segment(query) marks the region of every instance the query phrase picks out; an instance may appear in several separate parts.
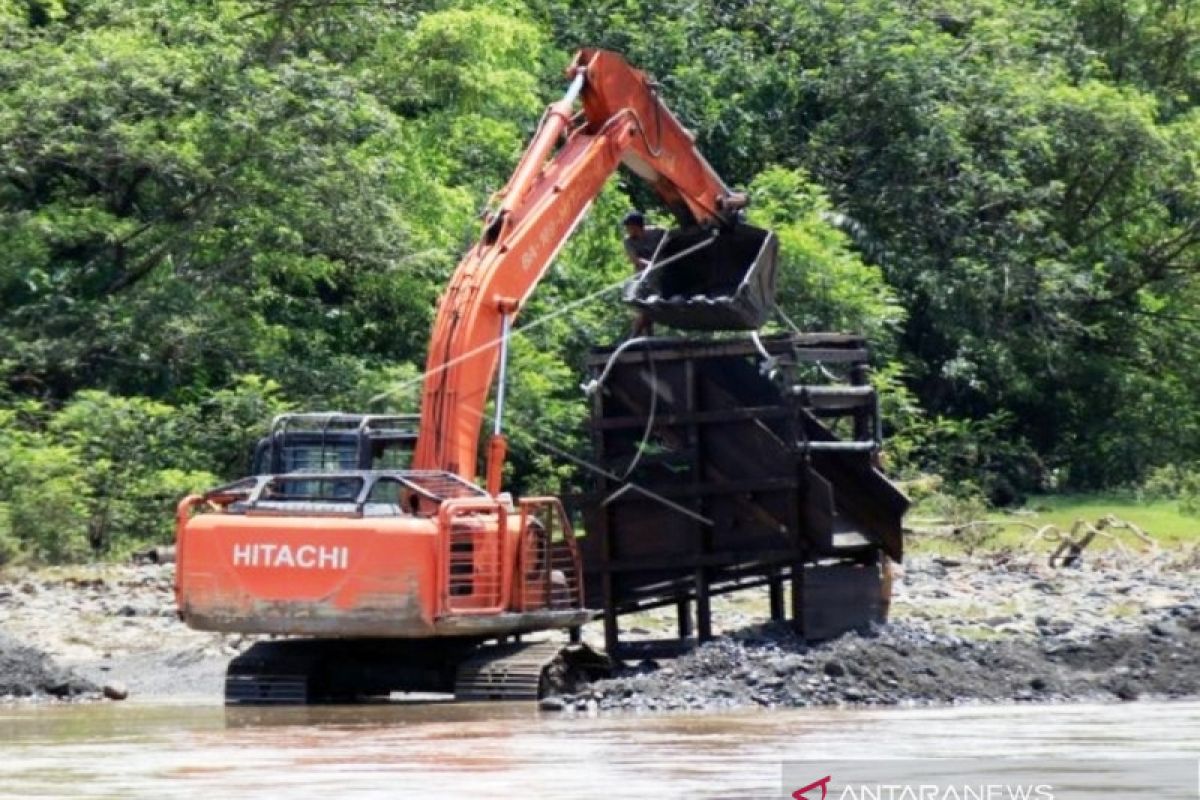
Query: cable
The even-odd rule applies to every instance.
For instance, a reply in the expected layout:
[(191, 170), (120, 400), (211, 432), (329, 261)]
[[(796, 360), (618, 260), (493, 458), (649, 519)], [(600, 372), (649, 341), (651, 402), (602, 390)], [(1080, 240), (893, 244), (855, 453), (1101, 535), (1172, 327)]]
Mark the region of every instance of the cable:
[(533, 440), (534, 445), (544, 449), (579, 466), (613, 480), (620, 481), (623, 485), (602, 502), (606, 504), (620, 495), (628, 491), (635, 491), (673, 510), (711, 527), (715, 524), (712, 520), (672, 501), (657, 493), (633, 483), (625, 481), (613, 473), (575, 456), (549, 443), (537, 440)]
[[(645, 352), (651, 370), (650, 406), (646, 424), (641, 438), (635, 450), (634, 457), (621, 476), (622, 481), (628, 477), (638, 465), (655, 423), (658, 397), (656, 362), (650, 357), (649, 348)], [(624, 352), (633, 346), (652, 341), (652, 337), (640, 336), (625, 341), (613, 351), (599, 377), (580, 385), (587, 397), (593, 396), (602, 388), (618, 359)]]
[[(497, 337), (461, 355), (398, 385), (369, 399), (368, 404), (377, 403), (408, 388), (422, 383), (431, 375), (442, 372), (458, 364), (483, 352), (499, 343), (501, 337)], [(542, 317), (512, 331), (510, 335), (519, 335), (545, 324), (604, 294), (619, 288), (629, 279), (623, 278), (582, 298), (577, 299)]]
[(618, 357), (631, 347), (638, 344), (649, 341), (652, 337), (640, 336), (625, 341), (613, 351), (599, 377), (580, 385), (586, 396), (592, 396), (601, 388), (608, 377)]
[[(432, 369), (428, 370), (413, 378), (397, 385), (368, 399), (367, 404), (371, 405), (386, 399), (408, 388), (422, 383), (431, 375), (442, 372), (497, 345), (502, 337), (497, 337)], [(593, 300), (626, 284), (631, 278), (624, 277), (583, 297), (572, 301), (548, 314), (511, 331), (510, 336), (521, 335), (553, 320)], [(669, 265), (679, 258), (711, 243), (705, 242), (668, 257), (660, 262), (649, 265), (634, 278), (639, 278)]]
[(802, 330), (791, 320), (776, 302), (774, 305), (774, 310), (778, 315), (791, 330), (795, 334), (803, 334)]
[(622, 481), (627, 479), (637, 467), (647, 445), (656, 420), (658, 389), (656, 363), (650, 356), (648, 348), (644, 353), (650, 366), (651, 381), (650, 386), (650, 406), (645, 427), (641, 438), (637, 445), (632, 459), (621, 477)]

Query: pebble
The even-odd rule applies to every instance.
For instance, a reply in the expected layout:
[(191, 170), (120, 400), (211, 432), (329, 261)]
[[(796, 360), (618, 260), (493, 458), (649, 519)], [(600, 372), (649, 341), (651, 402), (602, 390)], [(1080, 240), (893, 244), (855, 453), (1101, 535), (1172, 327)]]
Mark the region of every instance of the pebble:
[(124, 683), (117, 681), (105, 683), (102, 689), (102, 693), (105, 698), (116, 701), (126, 700), (129, 695), (128, 689)]
[(843, 677), (846, 673), (846, 669), (839, 661), (829, 661), (824, 664), (824, 674), (833, 678)]
[(539, 709), (543, 711), (558, 712), (565, 710), (566, 706), (566, 701), (559, 697), (547, 697), (539, 700)]
[[(1131, 579), (1129, 570), (1089, 566), (1070, 571), (1050, 571), (1043, 565), (1006, 564), (994, 569), (968, 561), (948, 572), (948, 565), (914, 559), (897, 588), (905, 603), (892, 603), (897, 616), (890, 625), (816, 645), (799, 640), (785, 626), (745, 626), (674, 661), (671, 676), (635, 669), (599, 683), (608, 690), (598, 707), (646, 710), (671, 706), (711, 709), (744, 706), (776, 707), (851, 704), (915, 706), (959, 702), (1035, 702), (1154, 696), (1175, 697), (1200, 695), (1200, 588), (1169, 573), (1146, 569)], [(1127, 607), (1144, 596), (1156, 600), (1144, 615)], [(1113, 591), (1133, 585), (1138, 591), (1118, 600)], [(1196, 609), (1184, 616), (1180, 608)]]

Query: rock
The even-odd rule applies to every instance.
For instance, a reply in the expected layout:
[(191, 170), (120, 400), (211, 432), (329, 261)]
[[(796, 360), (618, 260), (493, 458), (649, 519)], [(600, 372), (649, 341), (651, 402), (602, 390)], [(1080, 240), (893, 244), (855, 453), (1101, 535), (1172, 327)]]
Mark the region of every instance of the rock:
[(1126, 681), (1120, 683), (1113, 688), (1113, 693), (1120, 699), (1124, 701), (1133, 701), (1139, 699), (1140, 692), (1136, 686), (1131, 682)]
[(846, 669), (843, 664), (835, 660), (831, 660), (826, 662), (823, 668), (825, 674), (833, 678), (838, 678), (846, 675)]
[(50, 696), (60, 698), (76, 697), (99, 691), (96, 686), (54, 663), (46, 653), (18, 642), (4, 633), (0, 633), (0, 694), (28, 697)]
[(104, 697), (111, 700), (118, 701), (124, 700), (128, 697), (129, 693), (128, 689), (124, 683), (116, 681), (103, 684), (102, 691)]
[(1173, 622), (1165, 621), (1159, 621), (1151, 624), (1149, 627), (1151, 634), (1161, 637), (1175, 637), (1181, 635), (1183, 631), (1181, 627)]
[[(539, 700), (539, 709), (543, 711), (559, 712), (565, 710), (566, 704), (564, 700), (560, 697), (547, 697)], [(107, 695), (108, 685), (105, 689)], [(114, 698), (117, 699), (124, 699), (122, 698)]]

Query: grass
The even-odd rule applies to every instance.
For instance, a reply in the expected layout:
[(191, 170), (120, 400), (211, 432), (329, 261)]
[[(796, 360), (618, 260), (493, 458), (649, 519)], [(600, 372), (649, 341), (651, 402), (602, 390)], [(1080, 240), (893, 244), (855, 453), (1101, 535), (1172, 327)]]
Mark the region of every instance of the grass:
[[(1052, 524), (1067, 535), (1077, 519), (1082, 519), (1093, 525), (1110, 515), (1121, 521), (1134, 524), (1164, 548), (1174, 548), (1200, 544), (1200, 517), (1183, 513), (1175, 501), (1142, 501), (1128, 494), (1103, 493), (1082, 495), (1048, 495), (1032, 497), (1021, 509), (988, 512), (980, 519), (995, 523), (991, 526), (968, 525), (962, 533), (952, 536), (923, 536), (919, 532), (909, 539), (912, 551), (929, 554), (952, 555), (978, 549), (1020, 548), (1034, 542), (1036, 529)], [(1145, 548), (1130, 530), (1109, 529), (1119, 543), (1133, 551)], [(1114, 547), (1114, 540), (1100, 536), (1090, 547), (1101, 549)], [(1051, 550), (1058, 541), (1039, 540), (1034, 544), (1037, 550)], [(919, 511), (914, 517), (918, 532), (921, 527)]]
[(1166, 546), (1200, 542), (1200, 517), (1181, 513), (1176, 501), (1139, 501), (1129, 495), (1102, 494), (1098, 495), (1051, 495), (1032, 498), (1026, 505), (1036, 513), (1030, 521), (1041, 520), (1068, 530), (1075, 519), (1082, 517), (1092, 523), (1108, 514), (1112, 514), (1121, 520), (1135, 524), (1157, 541), (1161, 545)]

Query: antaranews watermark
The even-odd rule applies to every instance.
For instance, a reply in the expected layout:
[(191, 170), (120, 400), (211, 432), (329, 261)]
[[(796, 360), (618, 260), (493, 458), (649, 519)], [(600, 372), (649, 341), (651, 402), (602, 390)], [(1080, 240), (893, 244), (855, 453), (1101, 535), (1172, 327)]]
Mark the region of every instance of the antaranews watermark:
[(1200, 800), (1200, 759), (1147, 759), (1125, 758), (1091, 759), (980, 758), (976, 759), (939, 759), (784, 762), (780, 797), (789, 800), (1095, 800), (1102, 797), (1165, 800)]

